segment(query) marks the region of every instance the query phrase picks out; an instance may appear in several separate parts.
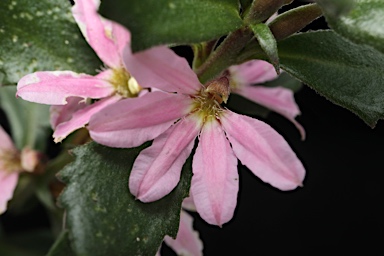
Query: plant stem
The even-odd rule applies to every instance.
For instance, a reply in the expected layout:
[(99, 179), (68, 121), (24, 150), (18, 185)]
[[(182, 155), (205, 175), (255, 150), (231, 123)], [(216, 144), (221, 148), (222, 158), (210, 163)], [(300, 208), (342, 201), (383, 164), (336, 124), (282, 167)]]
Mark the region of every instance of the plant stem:
[(240, 52), (253, 37), (253, 33), (247, 28), (244, 27), (229, 34), (220, 45), (207, 59), (196, 71), (197, 74), (200, 80), (203, 84), (214, 78), (219, 74), (230, 66), (237, 63), (237, 58)]

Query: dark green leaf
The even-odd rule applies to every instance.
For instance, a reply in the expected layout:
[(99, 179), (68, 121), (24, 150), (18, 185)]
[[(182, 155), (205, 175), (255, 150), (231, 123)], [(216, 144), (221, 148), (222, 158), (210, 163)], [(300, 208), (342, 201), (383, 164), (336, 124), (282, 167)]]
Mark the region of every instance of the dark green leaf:
[(30, 0), (1, 0), (0, 5), (0, 85), (7, 84), (15, 84), (24, 75), (40, 70), (71, 70), (79, 72), (94, 73), (96, 69), (100, 67), (100, 62), (83, 38), (70, 12), (70, 2), (65, 0), (58, 1), (54, 0), (28, 1)]
[(288, 72), (308, 85), (322, 95), (333, 102), (348, 109), (356, 114), (373, 128), (378, 120), (384, 118), (384, 76), (383, 72), (384, 68), (384, 55), (370, 47), (354, 44), (348, 41), (331, 31), (320, 31), (316, 32), (304, 33), (290, 37), (278, 43), (281, 67)]
[(1, 107), (6, 113), (10, 125), (12, 136), (17, 148), (21, 149), (26, 146), (37, 150), (44, 151), (47, 137), (50, 132), (49, 115), (49, 106), (25, 101), (15, 97), (16, 91), (16, 86), (0, 87), (0, 103)]
[(258, 24), (250, 25), (250, 27), (254, 33), (256, 38), (259, 43), (259, 44), (269, 58), (270, 62), (274, 67), (277, 73), (279, 74), (280, 72), (279, 61), (277, 45), (275, 38), (268, 26), (264, 23), (260, 23)]
[(67, 211), (67, 222), (74, 251), (80, 255), (155, 255), (165, 235), (176, 236), (178, 228), (182, 199), (188, 195), (191, 176), (191, 159), (187, 160), (183, 170), (181, 180), (176, 188), (168, 195), (162, 199), (153, 203), (145, 204), (137, 200), (129, 193), (128, 184), (128, 179), (133, 162), (139, 152), (144, 147), (129, 149), (117, 149), (105, 147), (95, 143), (91, 143), (74, 149), (76, 160), (61, 172), (61, 178), (67, 183), (67, 187), (61, 196), (60, 201)]
[(55, 242), (50, 249), (46, 256), (74, 256), (76, 255), (73, 251), (70, 245), (70, 243), (68, 231), (63, 231), (59, 236)]
[[(323, 9), (328, 23), (336, 32), (349, 39), (355, 42), (372, 46), (382, 52), (384, 52), (384, 1), (380, 0), (346, 0), (340, 1), (337, 5), (335, 8), (330, 8), (330, 6), (336, 5), (336, 3), (329, 5), (330, 0), (317, 0)], [(342, 10), (335, 13), (335, 9), (337, 10), (341, 9)], [(339, 1), (333, 1), (338, 3)]]
[(142, 50), (155, 45), (166, 44), (182, 44), (197, 43), (214, 39), (226, 34), (239, 28), (242, 26), (242, 21), (239, 15), (239, 5), (238, 0), (180, 0), (176, 1), (172, 0), (148, 0), (144, 1), (140, 0), (122, 1), (123, 0), (113, 1), (102, 1), (101, 13), (108, 17), (117, 21), (129, 28), (132, 34), (132, 47), (134, 51)]
[(343, 15), (349, 12), (352, 8), (354, 4), (354, 0), (336, 0), (338, 1), (332, 0), (315, 0), (322, 8), (327, 16), (330, 17), (335, 18), (339, 18), (340, 15)]

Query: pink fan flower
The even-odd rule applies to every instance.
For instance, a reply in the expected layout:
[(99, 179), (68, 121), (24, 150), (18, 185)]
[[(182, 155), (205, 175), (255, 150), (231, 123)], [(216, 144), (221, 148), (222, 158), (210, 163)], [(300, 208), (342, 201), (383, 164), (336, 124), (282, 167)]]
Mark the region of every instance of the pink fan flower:
[[(282, 190), (291, 190), (301, 185), (305, 174), (303, 165), (281, 135), (264, 122), (234, 113), (222, 107), (221, 103), (226, 101), (229, 95), (229, 81), (223, 77), (203, 87), (185, 59), (179, 57), (170, 50), (163, 52), (163, 56), (153, 62), (135, 76), (139, 84), (154, 83), (161, 89), (172, 93), (158, 91), (150, 93), (136, 99), (120, 101), (105, 108), (91, 118), (88, 128), (93, 139), (102, 144), (113, 147), (135, 147), (154, 138), (152, 145), (141, 152), (134, 163), (129, 181), (130, 192), (143, 202), (150, 202), (160, 199), (172, 191), (179, 181), (182, 167), (194, 147), (195, 138), (200, 137), (192, 162), (193, 174), (191, 185), (191, 192), (198, 212), (209, 224), (222, 225), (232, 218), (237, 201), (238, 184), (237, 158), (262, 180)], [(157, 48), (133, 55), (126, 51), (125, 64), (130, 71), (141, 67), (137, 63), (147, 64), (150, 57), (157, 52)], [(140, 99), (145, 98), (145, 102)]]
[[(33, 73), (25, 76), (19, 81), (17, 95), (26, 100), (39, 103), (54, 105), (51, 110), (52, 114), (51, 123), (55, 131), (53, 135), (55, 142), (59, 142), (75, 130), (85, 126), (92, 115), (107, 106), (124, 98), (136, 97), (142, 90), (134, 78), (134, 74), (126, 69), (122, 60), (123, 50), (130, 51), (130, 33), (122, 26), (112, 21), (102, 18), (97, 12), (100, 2), (97, 0), (76, 0), (72, 10), (73, 15), (80, 28), (82, 33), (89, 44), (108, 68), (105, 69), (95, 76), (84, 74), (78, 74), (71, 71), (46, 71)], [(84, 105), (85, 99), (98, 99), (96, 103)], [(159, 51), (161, 54), (161, 46)]]
[(32, 172), (38, 164), (39, 157), (37, 152), (28, 148), (25, 148), (20, 152), (17, 150), (8, 134), (7, 134), (0, 125), (0, 214), (4, 213), (7, 208), (7, 202), (13, 197), (13, 193), (16, 187), (19, 175), (19, 173), (25, 171)]
[[(203, 248), (203, 244), (199, 237), (198, 232), (193, 229), (193, 219), (186, 211), (182, 209), (181, 211), (179, 229), (176, 239), (174, 239), (168, 236), (164, 237), (164, 241), (169, 247), (175, 251), (177, 255), (194, 256), (199, 256), (204, 254), (202, 252)], [(183, 202), (183, 208), (191, 211), (195, 211), (194, 205), (191, 198), (186, 198)], [(155, 255), (160, 256), (160, 251)]]
[(295, 101), (292, 90), (282, 87), (276, 87), (270, 88), (256, 85), (278, 78), (278, 76), (273, 66), (267, 62), (259, 60), (252, 60), (241, 64), (232, 66), (228, 69), (230, 80), (231, 92), (238, 94), (250, 100), (255, 102), (276, 112), (287, 118), (289, 120), (296, 126), (300, 133), (303, 140), (305, 139), (305, 130), (295, 119), (296, 116), (300, 115), (300, 111)]

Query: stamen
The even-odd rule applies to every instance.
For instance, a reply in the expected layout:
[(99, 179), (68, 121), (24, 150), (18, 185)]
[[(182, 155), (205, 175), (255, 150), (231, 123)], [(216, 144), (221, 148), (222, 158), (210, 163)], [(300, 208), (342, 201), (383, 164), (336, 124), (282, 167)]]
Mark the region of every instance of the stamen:
[(10, 173), (15, 172), (20, 172), (22, 169), (21, 164), (20, 155), (17, 151), (11, 150), (4, 150), (0, 152), (1, 166), (0, 164), (1, 169), (5, 171)]
[(140, 92), (142, 88), (132, 76), (123, 68), (120, 69), (115, 69), (111, 72), (113, 72), (112, 79), (111, 77), (110, 81), (114, 86), (116, 93), (126, 98), (128, 98), (137, 97)]
[(221, 105), (223, 102), (226, 103), (230, 92), (228, 79), (226, 77), (222, 77), (208, 84), (207, 88), (202, 88), (198, 95), (194, 97), (195, 101), (194, 102), (194, 109), (192, 112), (200, 116), (204, 122), (209, 121), (209, 119), (220, 119), (220, 116), (224, 109), (223, 109)]

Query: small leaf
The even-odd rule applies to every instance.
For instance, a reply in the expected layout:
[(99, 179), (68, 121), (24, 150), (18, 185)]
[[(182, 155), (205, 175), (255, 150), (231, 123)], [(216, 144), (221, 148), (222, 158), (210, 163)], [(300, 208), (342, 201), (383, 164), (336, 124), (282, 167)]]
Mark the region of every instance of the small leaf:
[(279, 59), (278, 54), (277, 44), (273, 34), (267, 25), (263, 23), (258, 23), (260, 24), (250, 25), (250, 27), (254, 33), (257, 40), (264, 51), (268, 57), (271, 63), (274, 67), (278, 75), (279, 73), (280, 75)]
[[(330, 8), (329, 2), (332, 0), (317, 0), (319, 5), (322, 7), (329, 26), (342, 36), (348, 38), (354, 42), (369, 45), (384, 53), (384, 1), (380, 0), (344, 0), (337, 4), (336, 8)], [(335, 10), (342, 10), (335, 13)], [(333, 2), (339, 2), (338, 0)]]
[(179, 0), (175, 1), (169, 0), (148, 0), (110, 1), (103, 1), (101, 7), (101, 13), (108, 17), (117, 21), (129, 28), (132, 34), (132, 47), (134, 51), (142, 50), (155, 45), (166, 44), (181, 44), (198, 43), (215, 39), (239, 28), (242, 26), (242, 21), (239, 15), (239, 5), (238, 0)]
[(26, 146), (37, 150), (44, 151), (46, 144), (46, 140), (47, 136), (50, 131), (49, 116), (49, 106), (25, 101), (15, 97), (16, 91), (16, 86), (8, 86), (4, 87), (0, 87), (0, 103), (1, 107), (5, 112), (10, 123), (11, 133), (17, 147), (20, 150)]
[(60, 201), (67, 211), (67, 222), (74, 251), (79, 255), (155, 255), (165, 235), (176, 236), (178, 228), (182, 199), (188, 195), (191, 176), (191, 157), (184, 166), (181, 179), (177, 187), (167, 196), (156, 202), (145, 204), (137, 200), (129, 193), (128, 184), (128, 179), (134, 160), (142, 149), (147, 145), (131, 149), (120, 149), (110, 148), (93, 143), (76, 148), (73, 152), (76, 157), (75, 161), (62, 171), (60, 176), (68, 185), (60, 197)]
[(62, 232), (57, 239), (50, 249), (46, 256), (74, 256), (76, 255), (73, 251), (70, 245), (70, 243), (68, 235), (68, 231), (64, 230), (66, 231), (62, 231)]
[(280, 60), (281, 67), (289, 73), (302, 81), (322, 95), (336, 104), (344, 107), (356, 114), (373, 128), (378, 120), (384, 118), (384, 75), (382, 71), (384, 70), (384, 55), (372, 48), (367, 46), (357, 45), (343, 38), (331, 31), (319, 31), (299, 34), (286, 39), (278, 43)]
[(0, 3), (0, 74), (0, 85), (17, 83), (20, 78), (25, 75), (40, 70), (72, 70), (78, 72), (95, 73), (95, 70), (100, 67), (100, 63), (95, 54), (87, 44), (83, 38), (74, 20), (70, 11), (71, 6), (69, 1), (46, 0), (35, 1), (23, 0), (1, 0)]

